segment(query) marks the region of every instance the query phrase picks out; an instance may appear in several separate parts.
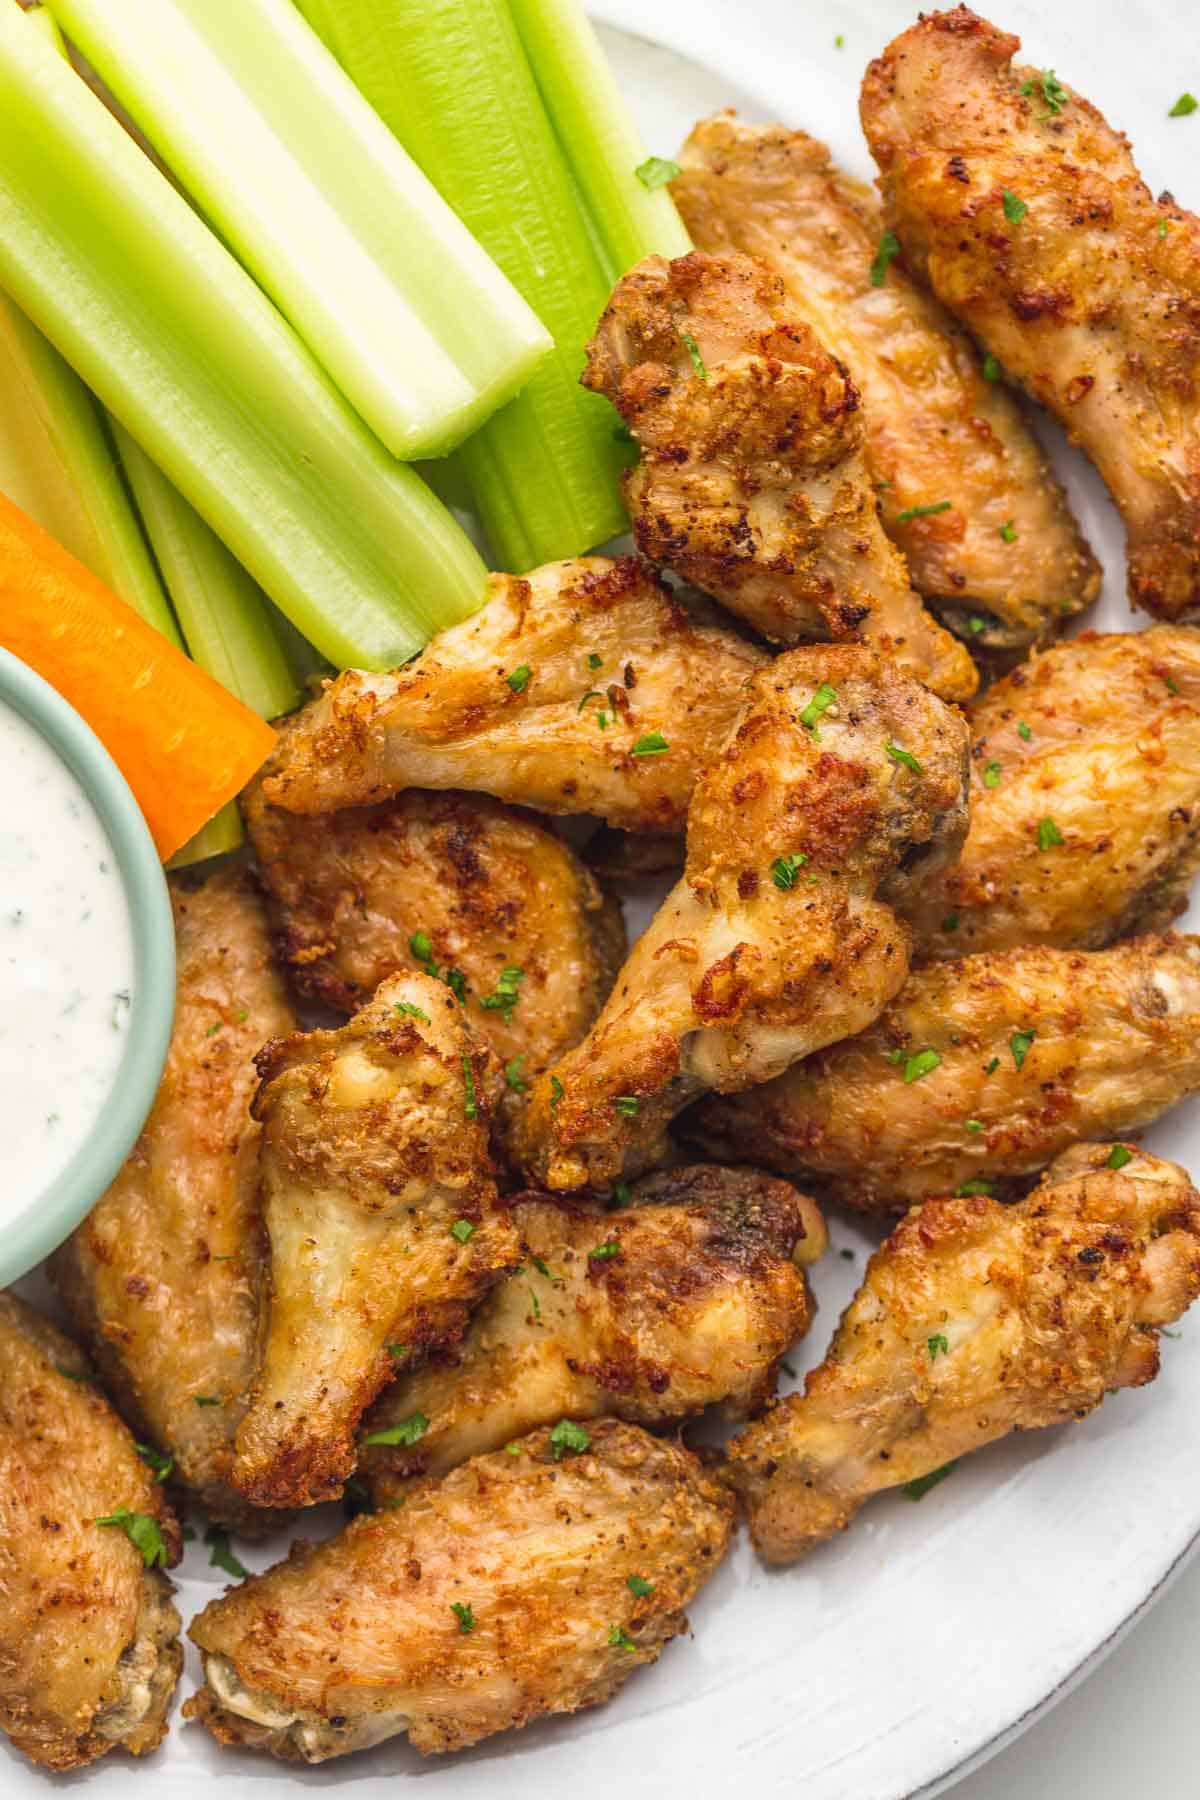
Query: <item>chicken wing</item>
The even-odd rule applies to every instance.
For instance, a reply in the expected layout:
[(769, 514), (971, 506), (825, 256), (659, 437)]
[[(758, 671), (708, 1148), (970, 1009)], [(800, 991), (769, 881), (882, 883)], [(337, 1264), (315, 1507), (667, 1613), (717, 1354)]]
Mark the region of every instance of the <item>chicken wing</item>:
[(508, 1216), (499, 1210), (487, 1156), (483, 1093), (487, 1051), (471, 1038), (450, 988), (424, 975), (398, 975), (381, 984), (373, 1000), (339, 1030), (301, 1034), (269, 1044), (258, 1056), (262, 1082), (253, 1110), (263, 1125), (261, 1164), (263, 1212), (270, 1243), (271, 1288), (261, 1365), (236, 1440), (233, 1482), (251, 1501), (268, 1507), (310, 1504), (336, 1496), (355, 1462), (354, 1432), (363, 1411), (395, 1370), (389, 1344), (430, 1350), (461, 1336), (473, 1305), (517, 1257), (517, 1239)]
[(1021, 41), (962, 7), (923, 16), (866, 71), (861, 108), (863, 127), (880, 171), (885, 211), (910, 264), (1015, 379), (1052, 411), (1095, 463), (1126, 523), (1130, 599), (1162, 617), (1177, 618), (1200, 602), (1200, 434), (1197, 405), (1200, 304), (1200, 221), (1165, 195), (1156, 200), (1138, 174), (1127, 141), (1093, 106), (1047, 71), (1010, 66)]
[(1140, 633), (1083, 636), (1048, 649), (993, 686), (971, 711), (973, 741), (970, 830), (959, 863), (911, 891), (899, 909), (916, 930), (918, 956), (949, 957), (1028, 944), (1098, 948), (1132, 932), (1164, 929), (1186, 905), (1188, 885), (1200, 859), (1200, 635), (1188, 627), (1159, 626)]
[(439, 635), (415, 661), (387, 676), (346, 671), (286, 729), (265, 773), (264, 792), (271, 803), (291, 811), (321, 814), (384, 799), (406, 787), (475, 789), (552, 814), (594, 813), (620, 828), (651, 832), (681, 828), (697, 774), (740, 710), (743, 684), (767, 659), (730, 629), (691, 615), (645, 563), (631, 558), (586, 558), (551, 564), (525, 577), (493, 575), (487, 604), (471, 618)]
[(672, 192), (699, 251), (744, 252), (759, 257), (784, 281), (789, 307), (848, 368), (863, 397), (866, 465), (881, 502), (885, 530), (906, 557), (914, 586), (949, 625), (976, 648), (1011, 652), (1044, 637), (1097, 596), (1101, 576), (1044, 453), (1003, 384), (985, 377), (970, 341), (945, 310), (894, 262), (887, 268), (877, 259), (885, 225), (876, 195), (831, 164), (826, 146), (800, 131), (742, 123), (728, 114), (701, 121), (686, 140)]
[(1060, 1156), (1028, 1199), (1009, 1207), (983, 1196), (930, 1200), (912, 1210), (869, 1262), (863, 1285), (843, 1317), (825, 1362), (808, 1376), (803, 1395), (792, 1395), (730, 1443), (728, 1474), (746, 1505), (754, 1543), (768, 1562), (789, 1563), (845, 1527), (872, 1494), (941, 1474), (956, 1459), (1013, 1431), (1054, 1425), (1087, 1415), (1111, 1389), (1148, 1383), (1158, 1373), (1158, 1329), (1178, 1318), (1200, 1291), (1200, 1199), (1182, 1168), (1139, 1151), (1105, 1145), (1077, 1147)]
[(534, 1194), (521, 1198), (512, 1209), (522, 1246), (523, 1265), (483, 1302), (458, 1353), (420, 1369), (385, 1392), (366, 1421), (368, 1449), (361, 1467), (377, 1504), (399, 1498), (418, 1475), (436, 1475), (560, 1418), (591, 1420), (607, 1413), (648, 1426), (671, 1424), (719, 1402), (743, 1418), (760, 1409), (774, 1391), (777, 1358), (810, 1327), (811, 1304), (802, 1267), (820, 1255), (825, 1243), (824, 1221), (815, 1206), (786, 1182), (751, 1171), (701, 1165), (673, 1171), (663, 1194), (636, 1192), (634, 1206), (609, 1216)]
[(637, 545), (646, 556), (716, 597), (768, 638), (786, 644), (819, 639), (867, 641), (947, 699), (967, 698), (978, 682), (967, 650), (930, 617), (911, 588), (904, 560), (884, 536), (863, 455), (863, 427), (856, 385), (789, 303), (781, 279), (753, 257), (691, 254), (670, 263), (651, 256), (619, 282), (592, 340), (584, 383), (613, 401), (641, 448), (641, 459), (623, 479)]
[(179, 1561), (178, 1524), (128, 1432), (94, 1384), (89, 1367), (71, 1341), (12, 1294), (0, 1292), (0, 1728), (31, 1761), (51, 1770), (70, 1770), (93, 1761), (119, 1745), (137, 1756), (154, 1749), (166, 1732), (166, 1713), (182, 1667), (178, 1617), (162, 1565)]
[(512, 1134), (514, 1152), (537, 1182), (557, 1190), (602, 1185), (663, 1158), (665, 1126), (681, 1108), (708, 1088), (728, 1093), (764, 1081), (829, 1042), (865, 1028), (901, 987), (908, 968), (909, 936), (890, 905), (957, 851), (965, 824), (966, 728), (961, 716), (868, 648), (837, 646), (788, 652), (752, 681), (743, 718), (725, 748), (698, 782), (689, 817), (686, 870), (633, 950), (589, 1036), (537, 1082)]
[(337, 1539), (300, 1552), (210, 1604), (189, 1629), (204, 1655), (205, 1685), (185, 1709), (223, 1742), (260, 1748), (288, 1761), (320, 1762), (407, 1732), (410, 1744), (425, 1755), (458, 1749), (550, 1713), (568, 1713), (605, 1701), (688, 1625), (683, 1610), (720, 1563), (730, 1540), (732, 1507), (690, 1452), (613, 1419), (581, 1427), (566, 1422), (413, 1488), (403, 1508), (357, 1518)]
[(802, 1176), (839, 1203), (875, 1213), (901, 1212), (916, 1201), (961, 1190), (996, 1191), (1035, 1174), (1076, 1140), (1110, 1139), (1148, 1125), (1175, 1102), (1200, 1088), (1200, 938), (1152, 936), (1091, 953), (1035, 947), (973, 956), (916, 970), (889, 1009), (863, 1033), (818, 1053), (769, 1084), (736, 1096), (708, 1098), (682, 1123), (686, 1137), (718, 1155), (754, 1157), (758, 1164)]
[(140, 1434), (173, 1462), (173, 1478), (192, 1490), (212, 1517), (245, 1533), (266, 1527), (229, 1483), (233, 1439), (255, 1364), (264, 1251), (258, 1205), (259, 1127), (249, 1114), (257, 1079), (253, 1054), (265, 1040), (292, 1029), (295, 1022), (271, 958), (261, 901), (246, 874), (227, 868), (202, 882), (171, 878), (177, 952), (177, 1001), (173, 1037), (155, 1106), (129, 1158), (107, 1194), (50, 1262), (50, 1274), (109, 1387)]

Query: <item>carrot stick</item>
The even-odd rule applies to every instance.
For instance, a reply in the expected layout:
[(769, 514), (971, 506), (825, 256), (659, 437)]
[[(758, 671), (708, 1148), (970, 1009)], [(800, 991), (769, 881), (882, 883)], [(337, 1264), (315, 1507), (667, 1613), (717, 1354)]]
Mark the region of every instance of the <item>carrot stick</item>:
[(271, 728), (191, 662), (5, 496), (0, 493), (0, 644), (34, 669), (75, 707), (112, 754), (141, 806), (161, 856), (165, 861), (238, 792), (269, 754), (275, 735)]

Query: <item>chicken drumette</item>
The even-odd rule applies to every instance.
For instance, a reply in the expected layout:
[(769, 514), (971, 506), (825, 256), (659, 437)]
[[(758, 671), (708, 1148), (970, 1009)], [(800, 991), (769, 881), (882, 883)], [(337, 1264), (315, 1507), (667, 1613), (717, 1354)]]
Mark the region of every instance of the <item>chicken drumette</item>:
[(1200, 439), (1197, 398), (1200, 303), (1200, 222), (1165, 194), (1155, 199), (1136, 171), (1127, 140), (1086, 100), (1059, 82), (1053, 71), (1010, 66), (1021, 41), (962, 7), (921, 16), (867, 71), (860, 104), (864, 130), (881, 172), (885, 211), (911, 265), (1013, 377), (1052, 411), (1096, 464), (1126, 522), (1131, 599), (1162, 616), (1175, 619), (1200, 601)]
[(246, 874), (228, 868), (200, 883), (172, 878), (177, 954), (177, 1001), (173, 1038), (156, 1103), (137, 1143), (112, 1187), (49, 1264), (51, 1276), (112, 1390), (140, 1433), (173, 1462), (173, 1478), (194, 1491), (210, 1515), (245, 1532), (263, 1524), (228, 1482), (233, 1440), (256, 1359), (263, 1248), (258, 1206), (259, 1127), (249, 1113), (258, 1080), (253, 1056), (264, 1041), (291, 1030), (295, 1022), (271, 958), (261, 901)]
[(788, 652), (752, 681), (742, 721), (698, 785), (689, 815), (687, 869), (628, 958), (609, 1000), (586, 1040), (537, 1081), (514, 1131), (514, 1150), (532, 1176), (553, 1189), (601, 1186), (662, 1156), (669, 1119), (707, 1088), (729, 1093), (771, 1078), (804, 1055), (868, 1025), (904, 983), (910, 936), (890, 908), (918, 881), (929, 880), (960, 845), (965, 821), (966, 728), (959, 714), (865, 647), (837, 646)]
[(1178, 1318), (1200, 1291), (1200, 1199), (1182, 1168), (1126, 1146), (1078, 1146), (1060, 1156), (1028, 1199), (1007, 1207), (984, 1195), (930, 1200), (912, 1210), (869, 1262), (863, 1285), (844, 1315), (824, 1363), (808, 1376), (803, 1394), (788, 1397), (730, 1444), (728, 1476), (744, 1501), (756, 1547), (769, 1562), (789, 1563), (848, 1525), (863, 1502), (880, 1491), (926, 1478), (964, 1455), (1016, 1430), (1055, 1425), (1085, 1416), (1113, 1389), (1150, 1382), (1159, 1369), (1158, 1330)]
[(98, 1391), (89, 1367), (71, 1341), (12, 1294), (0, 1292), (0, 1728), (35, 1763), (58, 1772), (81, 1767), (120, 1745), (137, 1756), (154, 1749), (167, 1732), (166, 1714), (181, 1669), (180, 1622), (162, 1566), (179, 1561), (179, 1528), (130, 1434)]
[(424, 975), (401, 975), (382, 983), (373, 1000), (339, 1030), (295, 1035), (268, 1045), (258, 1056), (262, 1082), (253, 1110), (264, 1126), (261, 1159), (263, 1213), (270, 1246), (270, 1288), (261, 1365), (237, 1436), (233, 1480), (241, 1492), (261, 1506), (309, 1504), (336, 1496), (355, 1462), (354, 1434), (360, 1415), (396, 1369), (392, 1346), (424, 1351), (458, 1339), (473, 1306), (517, 1257), (517, 1234), (498, 1204), (487, 1155), (484, 1092), (487, 1051), (469, 1037), (458, 1002), (447, 986)]
[(1154, 936), (1091, 953), (1031, 947), (932, 964), (913, 973), (895, 1001), (866, 1032), (819, 1052), (772, 1082), (738, 1096), (709, 1098), (683, 1123), (686, 1136), (718, 1155), (753, 1156), (759, 1164), (802, 1176), (844, 1205), (883, 1214), (905, 1211), (913, 1202), (973, 1185), (978, 1191), (1003, 1191), (1032, 1176), (1077, 1140), (1108, 1139), (1146, 1126), (1177, 1101), (1200, 1088), (1200, 938)]
[(949, 957), (1034, 943), (1096, 949), (1132, 932), (1164, 929), (1182, 909), (1200, 853), (1200, 636), (1189, 627), (1161, 626), (1139, 633), (1080, 636), (1035, 656), (992, 687), (972, 709), (972, 789), (969, 833), (959, 862), (912, 890), (900, 909), (917, 932), (917, 956)]
[(1073, 521), (1047, 458), (1002, 383), (986, 375), (969, 340), (944, 309), (879, 249), (885, 225), (876, 195), (832, 164), (825, 146), (800, 131), (743, 123), (726, 114), (700, 122), (686, 142), (672, 191), (698, 250), (760, 256), (784, 281), (789, 306), (845, 364), (863, 395), (866, 464), (880, 498), (885, 529), (907, 558), (913, 585), (972, 646), (1009, 652), (1045, 636), (1096, 597), (1100, 570)]
[(607, 395), (625, 419), (643, 453), (624, 481), (635, 537), (643, 553), (722, 601), (764, 635), (784, 644), (823, 639), (867, 641), (945, 698), (967, 698), (977, 686), (976, 672), (967, 651), (927, 613), (911, 587), (903, 558), (884, 535), (865, 462), (859, 390), (790, 304), (780, 279), (754, 257), (692, 254), (671, 263), (652, 256), (619, 281), (591, 344), (585, 384)]
[(825, 1227), (818, 1209), (787, 1182), (749, 1170), (696, 1165), (638, 1185), (633, 1206), (609, 1216), (541, 1196), (524, 1196), (512, 1206), (521, 1241), (522, 1266), (487, 1296), (458, 1351), (399, 1381), (381, 1397), (366, 1422), (368, 1449), (361, 1467), (377, 1503), (399, 1497), (417, 1475), (436, 1474), (564, 1416), (578, 1421), (610, 1414), (651, 1427), (680, 1421), (719, 1401), (741, 1417), (760, 1409), (774, 1391), (777, 1358), (810, 1327), (811, 1306), (802, 1268), (822, 1254)]
[(204, 1655), (205, 1684), (187, 1707), (223, 1742), (260, 1748), (289, 1761), (319, 1762), (407, 1732), (411, 1745), (425, 1754), (457, 1749), (549, 1713), (572, 1712), (604, 1701), (686, 1627), (685, 1607), (718, 1566), (730, 1540), (732, 1508), (688, 1451), (612, 1419), (579, 1426), (567, 1422), (410, 1489), (403, 1508), (357, 1518), (337, 1539), (305, 1549), (210, 1604), (189, 1630)]
[(585, 558), (547, 565), (525, 577), (495, 575), (483, 609), (435, 638), (417, 660), (386, 676), (346, 671), (288, 727), (264, 774), (265, 798), (288, 811), (322, 814), (387, 798), (406, 788), (468, 788), (553, 814), (594, 813), (617, 827), (650, 832), (681, 828), (696, 777), (740, 710), (743, 683), (766, 661), (762, 653), (702, 612), (689, 613), (643, 561)]

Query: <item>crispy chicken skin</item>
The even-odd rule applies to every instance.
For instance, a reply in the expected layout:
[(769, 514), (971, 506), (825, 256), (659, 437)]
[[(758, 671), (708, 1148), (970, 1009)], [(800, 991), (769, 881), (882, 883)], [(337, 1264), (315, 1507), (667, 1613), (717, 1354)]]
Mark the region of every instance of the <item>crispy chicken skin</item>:
[[(1004, 385), (985, 378), (969, 338), (938, 303), (894, 262), (877, 286), (871, 272), (885, 224), (876, 195), (832, 164), (825, 146), (799, 130), (742, 123), (727, 113), (700, 122), (685, 143), (672, 192), (698, 250), (712, 253), (743, 252), (759, 257), (784, 281), (788, 306), (848, 368), (863, 397), (866, 465), (880, 499), (885, 530), (907, 558), (913, 585), (973, 647), (1011, 652), (1044, 637), (1096, 597), (1099, 568), (1075, 523), (1047, 459)], [(901, 515), (947, 499), (950, 509), (905, 520)]]
[[(1092, 953), (1033, 947), (979, 955), (916, 970), (891, 1006), (864, 1033), (817, 1053), (768, 1084), (731, 1097), (709, 1097), (683, 1123), (686, 1135), (718, 1155), (751, 1156), (762, 1165), (795, 1174), (843, 1205), (885, 1215), (983, 1178), (1001, 1190), (1032, 1176), (1077, 1140), (1108, 1139), (1147, 1126), (1182, 1097), (1200, 1088), (1200, 937), (1150, 936)], [(932, 1049), (940, 1060), (926, 1075), (915, 1060)]]
[(883, 532), (863, 453), (863, 425), (857, 387), (789, 301), (780, 278), (753, 257), (694, 253), (671, 262), (649, 257), (619, 282), (589, 347), (584, 383), (613, 401), (641, 448), (641, 459), (625, 476), (625, 495), (638, 545), (644, 554), (716, 597), (765, 636), (783, 644), (829, 639), (867, 641), (947, 699), (962, 699), (974, 692), (978, 678), (969, 654), (925, 610), (910, 585), (906, 566)]
[(957, 851), (965, 825), (966, 727), (960, 715), (864, 646), (828, 646), (787, 652), (752, 681), (742, 721), (699, 783), (689, 814), (687, 868), (632, 952), (602, 1013), (585, 1040), (537, 1082), (513, 1132), (513, 1150), (535, 1181), (554, 1190), (600, 1186), (663, 1158), (668, 1120), (706, 1089), (729, 1093), (769, 1079), (803, 1056), (870, 1023), (904, 983), (911, 939), (890, 905)]
[(1044, 91), (1040, 70), (1010, 66), (1021, 42), (962, 7), (924, 16), (868, 68), (860, 100), (863, 127), (881, 174), (885, 211), (912, 267), (1017, 381), (1052, 411), (1096, 464), (1125, 520), (1131, 600), (1165, 618), (1178, 618), (1200, 601), (1200, 443), (1197, 378), (1200, 343), (1200, 222), (1166, 195), (1155, 200), (1136, 170), (1127, 140), (1086, 100), (1065, 87)]
[[(321, 813), (378, 801), (408, 787), (477, 789), (552, 814), (592, 813), (621, 828), (654, 832), (681, 828), (697, 774), (740, 710), (743, 682), (765, 663), (765, 656), (726, 627), (694, 618), (640, 559), (591, 557), (550, 564), (524, 577), (492, 575), (489, 598), (479, 613), (436, 637), (418, 659), (387, 676), (346, 671), (286, 729), (267, 768), (263, 788), (269, 802), (294, 812)], [(645, 750), (655, 732), (667, 741), (667, 751)]]
[[(466, 980), (466, 1017), (503, 1063), (523, 1056), (520, 1078), (528, 1079), (581, 1039), (597, 1014), (626, 951), (620, 906), (602, 894), (590, 872), (564, 841), (533, 817), (481, 795), (409, 791), (385, 803), (308, 819), (269, 805), (256, 784), (242, 800), (260, 876), (268, 890), (277, 946), (301, 991), (347, 1013), (364, 1004), (385, 977), (423, 966), (412, 948), (413, 935), (423, 933), (439, 970), (458, 970)], [(505, 968), (521, 971), (516, 989), (497, 988)]]
[(911, 1211), (871, 1259), (860, 1291), (843, 1316), (826, 1361), (808, 1376), (803, 1394), (788, 1397), (729, 1445), (728, 1475), (746, 1506), (753, 1542), (768, 1562), (790, 1563), (846, 1526), (870, 1495), (920, 1479), (1014, 1430), (1044, 1427), (1086, 1416), (1112, 1389), (1149, 1383), (1159, 1370), (1158, 1329), (1179, 1317), (1200, 1291), (1200, 1199), (1181, 1167), (1135, 1150), (1119, 1171), (1108, 1167), (1112, 1147), (1083, 1145), (1060, 1156), (1028, 1199), (1008, 1207), (984, 1196), (929, 1200)]
[(899, 909), (916, 930), (918, 957), (948, 957), (1033, 943), (1096, 949), (1130, 933), (1164, 929), (1186, 905), (1189, 883), (1200, 857), (1200, 635), (1189, 627), (1158, 626), (1142, 633), (1086, 634), (1038, 654), (993, 686), (971, 710), (972, 776), (970, 828), (959, 862), (910, 892)]
[(295, 1021), (271, 957), (261, 900), (246, 873), (228, 867), (198, 884), (181, 876), (170, 879), (177, 948), (177, 999), (173, 1037), (155, 1105), (134, 1149), (108, 1193), (50, 1261), (50, 1274), (110, 1389), (140, 1434), (174, 1461), (174, 1479), (193, 1491), (211, 1517), (247, 1532), (270, 1527), (229, 1484), (233, 1438), (255, 1366), (264, 1250), (258, 1207), (259, 1126), (249, 1113), (258, 1078), (253, 1056), (264, 1041), (293, 1029)]
[(676, 1423), (720, 1401), (735, 1416), (751, 1416), (774, 1394), (777, 1358), (810, 1327), (811, 1304), (802, 1267), (819, 1256), (827, 1238), (818, 1208), (788, 1183), (752, 1170), (698, 1166), (673, 1171), (667, 1192), (609, 1216), (540, 1195), (523, 1196), (512, 1209), (521, 1242), (522, 1266), (484, 1300), (458, 1352), (397, 1381), (381, 1398), (366, 1422), (369, 1433), (385, 1431), (419, 1415), (429, 1426), (413, 1447), (378, 1445), (367, 1450), (361, 1467), (377, 1505), (407, 1492), (415, 1475), (437, 1474), (563, 1417), (585, 1421), (609, 1414), (651, 1427)]
[(158, 1568), (149, 1568), (125, 1530), (97, 1525), (97, 1520), (121, 1511), (142, 1515), (159, 1527), (169, 1562), (179, 1561), (179, 1527), (127, 1430), (95, 1386), (89, 1366), (71, 1341), (12, 1294), (0, 1291), (0, 1727), (31, 1762), (59, 1772), (88, 1764), (119, 1745), (138, 1756), (154, 1749), (167, 1731), (166, 1714), (182, 1665), (179, 1617), (171, 1601), (172, 1584)]
[(307, 1505), (336, 1496), (355, 1462), (354, 1434), (362, 1413), (395, 1370), (387, 1345), (401, 1342), (422, 1351), (455, 1341), (465, 1328), (470, 1310), (516, 1257), (517, 1234), (498, 1204), (487, 1154), (483, 1094), (487, 1051), (466, 1029), (460, 1007), (447, 986), (424, 975), (397, 975), (381, 985), (373, 1001), (339, 1030), (302, 1033), (269, 1044), (258, 1057), (262, 1081), (253, 1109), (262, 1124), (262, 1206), (270, 1245), (270, 1288), (261, 1365), (236, 1440), (233, 1483), (259, 1506)]
[[(732, 1507), (690, 1452), (613, 1419), (588, 1425), (589, 1448), (576, 1455), (545, 1430), (522, 1439), (517, 1452), (480, 1456), (444, 1477), (417, 1483), (403, 1508), (357, 1518), (340, 1536), (316, 1548), (295, 1548), (290, 1558), (209, 1604), (189, 1630), (205, 1656), (206, 1683), (186, 1708), (224, 1742), (260, 1748), (289, 1761), (320, 1762), (407, 1731), (410, 1743), (425, 1755), (458, 1749), (550, 1713), (569, 1713), (604, 1701), (687, 1626), (684, 1609), (717, 1567), (730, 1541)], [(651, 1591), (633, 1594), (627, 1582), (634, 1575)]]

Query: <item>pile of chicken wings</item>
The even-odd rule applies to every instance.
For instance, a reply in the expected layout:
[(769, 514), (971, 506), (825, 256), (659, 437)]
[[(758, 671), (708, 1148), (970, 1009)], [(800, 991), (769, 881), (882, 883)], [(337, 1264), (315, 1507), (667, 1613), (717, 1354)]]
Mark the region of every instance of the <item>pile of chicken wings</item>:
[[(671, 264), (653, 257), (620, 280), (588, 349), (585, 384), (609, 398), (632, 442), (624, 487), (638, 553), (493, 576), (485, 607), (392, 674), (341, 673), (283, 728), (275, 756), (243, 800), (253, 863), (174, 882), (179, 1016), (156, 1108), (118, 1180), (50, 1265), (74, 1341), (11, 1294), (0, 1300), (0, 1724), (30, 1759), (56, 1770), (159, 1743), (183, 1658), (167, 1568), (179, 1559), (178, 1503), (213, 1532), (263, 1537), (317, 1502), (349, 1500), (351, 1523), (230, 1589), (191, 1622), (204, 1682), (183, 1709), (221, 1741), (313, 1763), (402, 1734), (430, 1753), (603, 1701), (686, 1626), (686, 1608), (727, 1552), (739, 1516), (770, 1563), (804, 1558), (884, 1489), (925, 1490), (962, 1456), (1013, 1431), (1068, 1422), (1157, 1373), (1160, 1334), (1200, 1293), (1200, 1199), (1187, 1174), (1129, 1139), (1200, 1084), (1200, 939), (1171, 933), (1200, 857), (1200, 634), (1183, 619), (1200, 604), (1200, 221), (1140, 182), (1126, 140), (1052, 73), (1012, 64), (1018, 41), (962, 8), (923, 17), (868, 68), (861, 107), (883, 200), (842, 174), (804, 133), (717, 117), (695, 127), (673, 188), (696, 250)], [(1131, 634), (1059, 634), (1097, 595), (1100, 573), (1013, 390), (1049, 407), (1101, 470), (1128, 529), (1130, 598), (1160, 621)], [(821, 1207), (855, 1209), (889, 1230), (804, 1391), (774, 1398), (780, 1358), (810, 1327), (827, 1238)], [(617, 895), (652, 876), (662, 901), (631, 948)], [(688, 1426), (720, 1407), (731, 1431), (723, 1450), (699, 1447)]]

